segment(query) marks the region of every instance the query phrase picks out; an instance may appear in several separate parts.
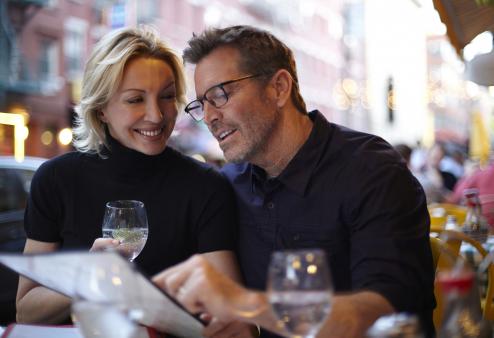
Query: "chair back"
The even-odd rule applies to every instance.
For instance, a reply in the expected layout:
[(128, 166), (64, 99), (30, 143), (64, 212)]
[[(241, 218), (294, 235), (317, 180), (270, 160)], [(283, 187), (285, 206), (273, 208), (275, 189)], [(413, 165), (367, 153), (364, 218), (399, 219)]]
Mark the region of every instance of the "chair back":
[(438, 238), (430, 236), (430, 242), (433, 259), (433, 265), (435, 272), (437, 269), (437, 267), (440, 256), (442, 252), (442, 248), (445, 244)]
[[(482, 259), (486, 257), (488, 253), (479, 242), (474, 240), (468, 236), (461, 232), (450, 230), (443, 230), (441, 233), (441, 239), (431, 237), (430, 242), (437, 276), (438, 271), (450, 269), (454, 266), (456, 259), (466, 259), (461, 255), (460, 250), (462, 243), (468, 243), (476, 250)], [(483, 315), (484, 318), (491, 321), (494, 320), (494, 306), (493, 302), (494, 292), (494, 268), (493, 264), (489, 264), (487, 271), (487, 287), (485, 295), (485, 299), (481, 300)], [(434, 324), (437, 330), (441, 326), (444, 303), (442, 293), (437, 284), (435, 284), (434, 291), (437, 305), (433, 315)]]
[[(430, 236), (430, 242), (433, 259), (433, 264), (435, 271), (435, 275), (437, 276), (439, 271), (443, 270), (447, 270), (452, 269), (454, 265), (456, 260), (460, 257), (459, 252), (455, 252), (448, 247), (447, 243), (436, 237)], [(433, 322), (437, 332), (441, 326), (444, 309), (444, 304), (443, 295), (439, 286), (435, 281), (434, 286), (434, 292), (436, 303), (436, 307), (433, 312)]]
[(448, 215), (452, 215), (456, 217), (458, 225), (462, 226), (465, 221), (467, 212), (467, 207), (446, 203), (434, 203), (428, 205), (428, 209), (430, 217), (431, 225), (431, 232), (441, 232), (444, 228)]

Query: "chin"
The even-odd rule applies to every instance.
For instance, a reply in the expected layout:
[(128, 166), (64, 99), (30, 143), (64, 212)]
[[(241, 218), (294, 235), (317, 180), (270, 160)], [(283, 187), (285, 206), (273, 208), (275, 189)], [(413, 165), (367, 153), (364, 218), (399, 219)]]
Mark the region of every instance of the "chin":
[(241, 153), (237, 153), (231, 152), (226, 151), (225, 153), (224, 151), (224, 156), (227, 161), (231, 163), (240, 163), (247, 162), (248, 160), (246, 154)]

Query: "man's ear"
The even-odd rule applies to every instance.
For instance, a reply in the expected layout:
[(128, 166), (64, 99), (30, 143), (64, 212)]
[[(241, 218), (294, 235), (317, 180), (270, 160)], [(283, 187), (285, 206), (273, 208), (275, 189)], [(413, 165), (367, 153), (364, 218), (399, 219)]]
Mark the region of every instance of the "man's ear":
[(293, 79), (288, 71), (284, 69), (279, 69), (273, 76), (272, 80), (272, 84), (275, 90), (277, 102), (278, 107), (283, 107), (291, 97), (291, 92), (293, 83)]

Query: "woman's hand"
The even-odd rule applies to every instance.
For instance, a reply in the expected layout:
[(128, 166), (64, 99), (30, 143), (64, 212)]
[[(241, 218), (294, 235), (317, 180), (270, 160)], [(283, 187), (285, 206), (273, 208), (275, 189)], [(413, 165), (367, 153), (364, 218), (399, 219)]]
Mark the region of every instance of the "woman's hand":
[(97, 238), (94, 242), (92, 246), (89, 251), (101, 251), (109, 249), (116, 249), (120, 243), (118, 240), (110, 238)]

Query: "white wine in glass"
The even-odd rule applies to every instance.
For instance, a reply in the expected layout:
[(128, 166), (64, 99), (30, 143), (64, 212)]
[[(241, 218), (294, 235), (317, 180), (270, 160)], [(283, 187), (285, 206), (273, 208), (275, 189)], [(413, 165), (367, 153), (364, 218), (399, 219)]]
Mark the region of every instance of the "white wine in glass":
[(148, 221), (145, 207), (143, 202), (132, 200), (118, 200), (118, 201), (107, 202), (102, 226), (103, 238), (111, 238), (119, 240), (120, 243), (116, 250), (132, 262), (138, 256), (145, 246), (148, 236)]
[(273, 310), (279, 321), (280, 325), (293, 337), (315, 337), (320, 328), (330, 311), (333, 292), (328, 266), (324, 252), (318, 249), (308, 250), (278, 251), (273, 253), (269, 267), (267, 288), (269, 300)]

